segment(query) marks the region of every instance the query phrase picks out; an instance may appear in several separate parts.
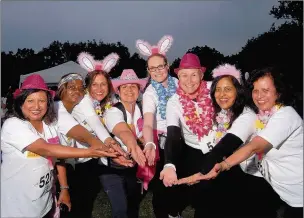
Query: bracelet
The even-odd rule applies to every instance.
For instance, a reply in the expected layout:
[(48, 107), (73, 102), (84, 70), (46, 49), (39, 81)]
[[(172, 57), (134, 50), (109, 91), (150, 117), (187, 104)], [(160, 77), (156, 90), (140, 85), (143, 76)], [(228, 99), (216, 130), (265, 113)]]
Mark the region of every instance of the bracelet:
[(163, 169), (168, 168), (169, 168), (169, 167), (174, 169), (175, 173), (176, 172), (176, 168), (174, 164), (168, 163), (169, 164), (165, 164), (163, 168)]
[(62, 190), (67, 189), (68, 191), (69, 187), (70, 186), (60, 186), (60, 190)]
[(153, 146), (156, 151), (156, 146), (154, 142), (147, 142), (144, 147), (145, 147), (150, 144), (153, 145)]
[(225, 156), (223, 159), (223, 161), (227, 166), (227, 170), (226, 168), (227, 171), (230, 170), (231, 166), (226, 160)]

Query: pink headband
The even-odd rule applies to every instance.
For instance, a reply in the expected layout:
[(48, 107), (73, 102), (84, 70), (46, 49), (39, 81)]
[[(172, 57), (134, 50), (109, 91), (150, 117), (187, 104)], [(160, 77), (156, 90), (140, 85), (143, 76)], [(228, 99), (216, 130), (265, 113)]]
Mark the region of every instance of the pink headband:
[(225, 75), (229, 75), (235, 77), (239, 82), (241, 85), (241, 72), (239, 70), (238, 71), (234, 65), (226, 64), (222, 65), (220, 65), (213, 70), (212, 72), (213, 78), (214, 78)]
[(119, 58), (118, 54), (114, 53), (112, 53), (105, 57), (102, 61), (94, 60), (93, 56), (90, 54), (85, 52), (81, 52), (78, 57), (77, 60), (80, 65), (89, 72), (91, 72), (95, 70), (102, 70), (108, 73), (110, 72), (112, 68), (116, 65), (119, 59)]
[(149, 43), (142, 40), (137, 40), (136, 42), (136, 46), (140, 53), (145, 56), (149, 56), (148, 57), (154, 54), (161, 54), (165, 56), (166, 52), (168, 51), (171, 46), (173, 42), (173, 37), (169, 35), (164, 35), (158, 43), (159, 44), (151, 46)]

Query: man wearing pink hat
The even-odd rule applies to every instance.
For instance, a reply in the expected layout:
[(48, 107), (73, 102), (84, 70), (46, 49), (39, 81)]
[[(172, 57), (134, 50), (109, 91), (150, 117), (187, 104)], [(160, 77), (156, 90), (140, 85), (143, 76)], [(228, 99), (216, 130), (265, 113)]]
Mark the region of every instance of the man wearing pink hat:
[[(166, 114), (167, 118), (167, 138), (165, 146), (165, 166), (160, 176), (165, 186), (170, 187), (177, 183), (177, 177), (181, 178), (192, 174), (199, 171), (205, 158), (207, 153), (211, 151), (213, 147), (215, 135), (215, 131), (213, 131), (213, 121), (214, 111), (210, 94), (210, 90), (211, 82), (202, 81), (206, 68), (200, 65), (200, 61), (197, 55), (191, 53), (187, 53), (183, 57), (178, 68), (173, 71), (178, 74), (179, 81), (179, 86), (176, 92), (169, 100), (167, 104)], [(176, 205), (176, 210), (181, 211), (190, 204), (201, 200), (197, 194), (196, 186), (187, 187), (183, 186), (173, 187), (173, 193), (177, 195), (179, 205)], [(184, 138), (184, 142), (180, 142), (180, 138)]]

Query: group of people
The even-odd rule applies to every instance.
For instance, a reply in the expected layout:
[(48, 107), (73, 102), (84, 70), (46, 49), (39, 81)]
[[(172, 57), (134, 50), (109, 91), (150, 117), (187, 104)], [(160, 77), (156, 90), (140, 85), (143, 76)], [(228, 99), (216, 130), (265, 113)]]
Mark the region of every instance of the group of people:
[[(56, 93), (49, 89), (42, 78), (37, 73), (27, 77), (21, 87), (14, 92), (13, 110), (7, 114), (1, 132), (1, 150), (2, 154), (1, 175), (1, 217), (53, 217), (88, 218), (92, 216), (93, 205), (101, 186), (109, 198), (113, 218), (138, 218), (140, 203), (149, 189), (153, 193), (152, 206), (156, 218), (180, 217), (184, 209), (188, 206), (194, 207), (196, 218), (209, 217), (259, 217), (276, 218), (279, 210), (283, 208), (280, 216), (286, 218), (300, 218), (303, 214), (303, 126), (301, 118), (290, 104), (288, 93), (278, 72), (272, 68), (259, 69), (251, 72), (247, 81), (243, 81), (241, 73), (235, 66), (228, 64), (220, 65), (212, 70), (214, 81), (208, 82), (203, 80), (206, 69), (195, 54), (188, 53), (183, 56), (178, 68), (174, 70), (176, 77), (169, 74), (169, 65), (166, 54), (173, 42), (172, 36), (164, 36), (154, 47), (142, 40), (137, 40), (136, 46), (141, 54), (147, 57), (148, 78), (139, 79), (133, 69), (125, 69), (118, 78), (110, 79), (111, 69), (118, 63), (119, 55), (111, 53), (101, 61), (96, 60), (90, 54), (83, 52), (78, 56), (78, 63), (89, 72), (84, 79), (78, 72), (68, 73), (60, 79)], [(66, 207), (69, 212), (63, 215), (62, 210)]]

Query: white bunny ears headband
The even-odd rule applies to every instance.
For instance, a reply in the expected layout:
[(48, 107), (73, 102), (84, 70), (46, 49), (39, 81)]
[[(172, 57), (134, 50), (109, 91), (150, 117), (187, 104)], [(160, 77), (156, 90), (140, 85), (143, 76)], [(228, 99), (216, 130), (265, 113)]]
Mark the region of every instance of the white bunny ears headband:
[(154, 54), (161, 54), (165, 56), (166, 52), (168, 51), (171, 46), (173, 42), (173, 37), (169, 35), (164, 35), (158, 43), (159, 44), (151, 46), (149, 43), (142, 40), (137, 40), (136, 42), (136, 46), (140, 53), (145, 56), (149, 56), (148, 57)]
[(91, 72), (95, 70), (101, 70), (107, 72), (108, 74), (111, 70), (117, 63), (119, 59), (119, 58), (118, 54), (114, 53), (112, 53), (105, 57), (102, 61), (96, 60), (94, 60), (93, 56), (90, 54), (85, 52), (81, 52), (78, 57), (77, 60), (80, 65), (89, 72)]

